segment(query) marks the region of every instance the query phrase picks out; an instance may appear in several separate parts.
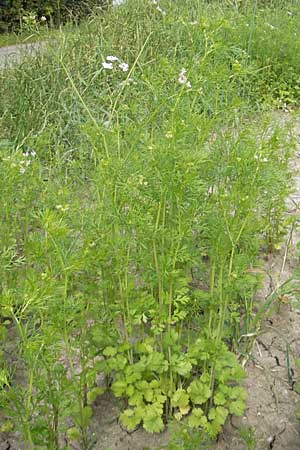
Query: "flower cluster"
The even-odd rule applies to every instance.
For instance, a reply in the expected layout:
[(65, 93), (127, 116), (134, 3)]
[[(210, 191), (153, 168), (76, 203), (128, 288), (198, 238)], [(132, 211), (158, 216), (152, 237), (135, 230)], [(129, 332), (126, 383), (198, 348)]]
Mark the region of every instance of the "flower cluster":
[(268, 162), (268, 158), (264, 157), (262, 157), (262, 155), (255, 154), (254, 157), (254, 159), (259, 161), (262, 162), (266, 163)]
[(189, 90), (192, 87), (190, 82), (187, 78), (186, 74), (187, 72), (185, 68), (182, 68), (179, 75), (178, 79), (178, 83), (182, 85), (185, 85)]
[(115, 56), (111, 55), (106, 56), (106, 60), (102, 62), (102, 67), (107, 70), (113, 70), (116, 65), (118, 66), (118, 68), (124, 72), (128, 72), (129, 68), (129, 66), (127, 63), (123, 62), (121, 62), (119, 58)]
[(156, 10), (161, 13), (161, 14), (165, 16), (166, 15), (166, 11), (163, 10), (159, 5), (157, 0), (152, 0), (152, 3), (156, 6)]
[(27, 151), (22, 154), (24, 158), (20, 162), (20, 173), (23, 174), (26, 172), (26, 168), (31, 164), (31, 159), (29, 159), (30, 157), (33, 158), (36, 156), (36, 152), (33, 150), (29, 151)]

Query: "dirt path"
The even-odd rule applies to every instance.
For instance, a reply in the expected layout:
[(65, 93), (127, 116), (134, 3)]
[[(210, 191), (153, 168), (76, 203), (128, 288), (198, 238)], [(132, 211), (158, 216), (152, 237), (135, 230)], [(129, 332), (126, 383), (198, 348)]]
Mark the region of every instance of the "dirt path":
[(5, 67), (9, 66), (14, 63), (18, 63), (23, 56), (34, 55), (41, 47), (41, 43), (27, 43), (29, 44), (24, 44), (12, 45), (0, 48), (0, 69), (4, 69)]

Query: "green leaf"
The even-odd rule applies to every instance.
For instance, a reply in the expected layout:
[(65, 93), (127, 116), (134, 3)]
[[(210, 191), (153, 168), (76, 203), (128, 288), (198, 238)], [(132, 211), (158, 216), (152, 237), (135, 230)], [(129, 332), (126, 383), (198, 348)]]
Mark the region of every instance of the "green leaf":
[(109, 365), (110, 370), (121, 371), (123, 371), (127, 365), (128, 363), (127, 358), (122, 355), (116, 355), (116, 356), (108, 360), (107, 361), (108, 367)]
[(133, 409), (127, 409), (121, 413), (120, 418), (121, 423), (130, 431), (132, 431), (140, 424), (141, 420), (141, 415), (138, 410), (135, 408)]
[(300, 369), (300, 358), (299, 357), (295, 357), (295, 365), (297, 369)]
[(125, 394), (127, 395), (125, 396), (131, 397), (135, 391), (134, 386), (131, 384), (127, 386)]
[(147, 381), (146, 380), (142, 380), (135, 383), (136, 388), (140, 391), (144, 391), (148, 389), (149, 389), (149, 385)]
[(109, 346), (110, 347), (106, 347), (103, 351), (103, 355), (108, 357), (112, 357), (116, 355), (117, 353), (117, 349), (113, 347)]
[(294, 385), (294, 389), (297, 394), (300, 394), (300, 382), (296, 382)]
[(153, 399), (154, 395), (154, 391), (152, 389), (148, 389), (144, 391), (144, 397), (147, 402), (151, 402)]
[(159, 388), (160, 386), (160, 382), (157, 380), (152, 380), (150, 383), (150, 387), (154, 389)]
[(129, 397), (128, 401), (129, 405), (134, 406), (142, 405), (143, 403), (143, 393), (137, 390), (135, 390), (133, 394)]
[(7, 421), (3, 421), (5, 422), (1, 424), (0, 428), (0, 432), (3, 433), (8, 433), (12, 431), (13, 431), (14, 427), (14, 425), (12, 421), (8, 420), (5, 420)]
[(194, 408), (192, 411), (191, 415), (189, 417), (189, 426), (192, 428), (206, 428), (208, 422), (206, 417), (203, 412), (201, 408)]
[(198, 404), (202, 404), (206, 402), (211, 396), (211, 390), (210, 390), (208, 385), (204, 383), (199, 379), (193, 381), (190, 385), (187, 390), (193, 403)]
[(141, 379), (142, 377), (141, 371), (140, 368), (139, 363), (135, 363), (137, 364), (129, 365), (127, 366), (125, 370), (125, 377), (128, 383), (133, 383)]
[(90, 419), (92, 415), (92, 408), (89, 406), (85, 406), (82, 410), (82, 414), (81, 423), (82, 427), (87, 427), (90, 421)]
[(229, 388), (228, 395), (229, 393), (229, 398), (233, 400), (237, 399), (240, 400), (246, 400), (247, 396), (247, 394), (244, 388), (240, 386), (234, 386), (236, 387)]
[(74, 427), (68, 429), (66, 435), (67, 433), (67, 438), (72, 441), (79, 440), (81, 436), (80, 430), (78, 428)]
[(174, 371), (180, 375), (184, 376), (188, 376), (190, 373), (192, 369), (192, 365), (188, 359), (185, 356), (181, 355), (174, 355), (171, 360), (171, 366)]
[(90, 404), (94, 402), (98, 396), (100, 396), (105, 392), (105, 388), (97, 387), (95, 387), (88, 392), (87, 397), (88, 404)]
[(222, 428), (222, 426), (218, 421), (214, 420), (212, 422), (208, 423), (207, 422), (206, 431), (209, 437), (214, 438), (218, 435)]
[(166, 395), (160, 394), (156, 395), (155, 396), (155, 402), (160, 404), (164, 404), (167, 398)]
[(111, 388), (113, 392), (116, 397), (120, 397), (126, 393), (127, 385), (126, 381), (123, 381), (119, 380), (121, 381), (116, 381), (112, 384)]
[(242, 400), (238, 400), (231, 403), (230, 402), (229, 409), (230, 413), (235, 415), (237, 416), (241, 416), (243, 415), (246, 408), (245, 402)]
[(210, 420), (212, 420), (221, 425), (223, 425), (225, 422), (228, 415), (228, 410), (225, 408), (221, 406), (219, 406), (215, 408), (211, 408), (211, 409), (208, 416)]
[(144, 366), (146, 370), (160, 374), (167, 371), (168, 369), (168, 362), (165, 358), (163, 354), (158, 352), (154, 352), (146, 356), (145, 354), (141, 359), (141, 362)]
[(162, 417), (161, 417), (163, 412), (161, 407), (156, 407), (158, 406), (154, 404), (152, 405), (148, 405), (146, 409), (145, 410), (145, 414), (143, 418), (143, 428), (148, 432), (153, 433), (157, 433), (161, 432), (164, 428)]
[(224, 395), (224, 393), (220, 392), (216, 392), (216, 394), (214, 396), (214, 404), (217, 405), (224, 405), (226, 403), (226, 399)]
[(120, 353), (127, 351), (130, 349), (130, 344), (126, 342), (124, 343), (119, 346), (118, 347), (117, 351)]
[(186, 408), (189, 404), (189, 396), (186, 392), (186, 391), (182, 389), (178, 389), (173, 395), (171, 399), (171, 403), (173, 407), (177, 407), (181, 409), (182, 409)]

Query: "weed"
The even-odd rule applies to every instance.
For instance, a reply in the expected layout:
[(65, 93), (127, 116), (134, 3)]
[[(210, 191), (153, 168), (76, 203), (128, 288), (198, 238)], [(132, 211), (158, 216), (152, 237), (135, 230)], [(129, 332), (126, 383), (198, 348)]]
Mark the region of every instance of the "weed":
[[(83, 450), (91, 447), (90, 427), (93, 401), (107, 389), (126, 401), (120, 416), (121, 424), (131, 432), (141, 425), (148, 433), (161, 432), (171, 419), (183, 425), (182, 444), (187, 449), (198, 441), (215, 439), (229, 414), (243, 415), (246, 396), (241, 384), (245, 374), (235, 354), (243, 351), (240, 338), (255, 327), (254, 295), (259, 283), (260, 252), (264, 248), (274, 249), (280, 237), (285, 197), (290, 188), (288, 163), (293, 148), (285, 146), (287, 130), (280, 129), (262, 111), (261, 92), (269, 91), (273, 103), (278, 97), (272, 80), (266, 73), (255, 45), (259, 40), (264, 14), (270, 19), (282, 9), (251, 10), (198, 2), (161, 2), (159, 11), (151, 1), (128, 2), (120, 8), (110, 8), (104, 18), (96, 18), (71, 36), (63, 33), (37, 58), (1, 73), (2, 121), (5, 125), (1, 142), (0, 185), (3, 199), (1, 237), (1, 331), (3, 342), (1, 399), (7, 417), (21, 433), (27, 448), (59, 449), (63, 438), (69, 446), (76, 440)], [(291, 27), (299, 23), (297, 14), (283, 18)], [(274, 33), (272, 44), (276, 51), (281, 34)], [(259, 123), (250, 120), (254, 110), (260, 117)], [(274, 61), (273, 74), (281, 63)], [(290, 86), (290, 91), (297, 100), (297, 92)], [(10, 359), (18, 362), (9, 370)], [(9, 348), (9, 335), (15, 346)], [(99, 375), (106, 379), (99, 384)]]

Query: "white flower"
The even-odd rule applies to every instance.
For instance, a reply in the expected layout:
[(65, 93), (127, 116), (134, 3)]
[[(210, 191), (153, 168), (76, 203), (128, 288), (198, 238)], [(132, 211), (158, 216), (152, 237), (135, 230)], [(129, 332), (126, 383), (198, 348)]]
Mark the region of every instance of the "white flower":
[(47, 20), (45, 16), (41, 16), (41, 19), (39, 19), (43, 22), (45, 22)]
[(29, 160), (26, 161), (26, 166), (28, 167), (31, 163), (31, 161)]
[(186, 86), (189, 90), (192, 86), (190, 80), (189, 82), (186, 75), (187, 71), (185, 68), (182, 68), (179, 75), (178, 79), (178, 83), (182, 85), (186, 85)]
[(112, 55), (108, 55), (106, 58), (106, 60), (112, 62), (117, 61), (120, 59), (117, 57)]
[(35, 157), (36, 155), (36, 153), (33, 149), (30, 153), (32, 157)]
[(155, 6), (156, 5), (158, 4), (157, 0), (152, 0), (152, 2)]
[(166, 15), (166, 12), (161, 8), (159, 7), (161, 6), (157, 6), (156, 8), (158, 12), (159, 11), (162, 15)]
[(112, 0), (112, 6), (119, 6), (123, 4), (125, 0)]
[(129, 65), (128, 64), (123, 62), (124, 63), (119, 64), (119, 68), (124, 72), (127, 72), (129, 68)]
[(29, 153), (28, 152), (24, 152), (23, 155), (24, 157), (28, 157), (29, 155)]
[(102, 62), (102, 67), (105, 69), (111, 70), (113, 69), (113, 65), (112, 63)]
[(20, 168), (20, 173), (23, 174), (25, 173), (25, 168), (23, 167)]
[(186, 84), (187, 83), (187, 79), (185, 75), (180, 75), (178, 79), (178, 83), (182, 85)]

